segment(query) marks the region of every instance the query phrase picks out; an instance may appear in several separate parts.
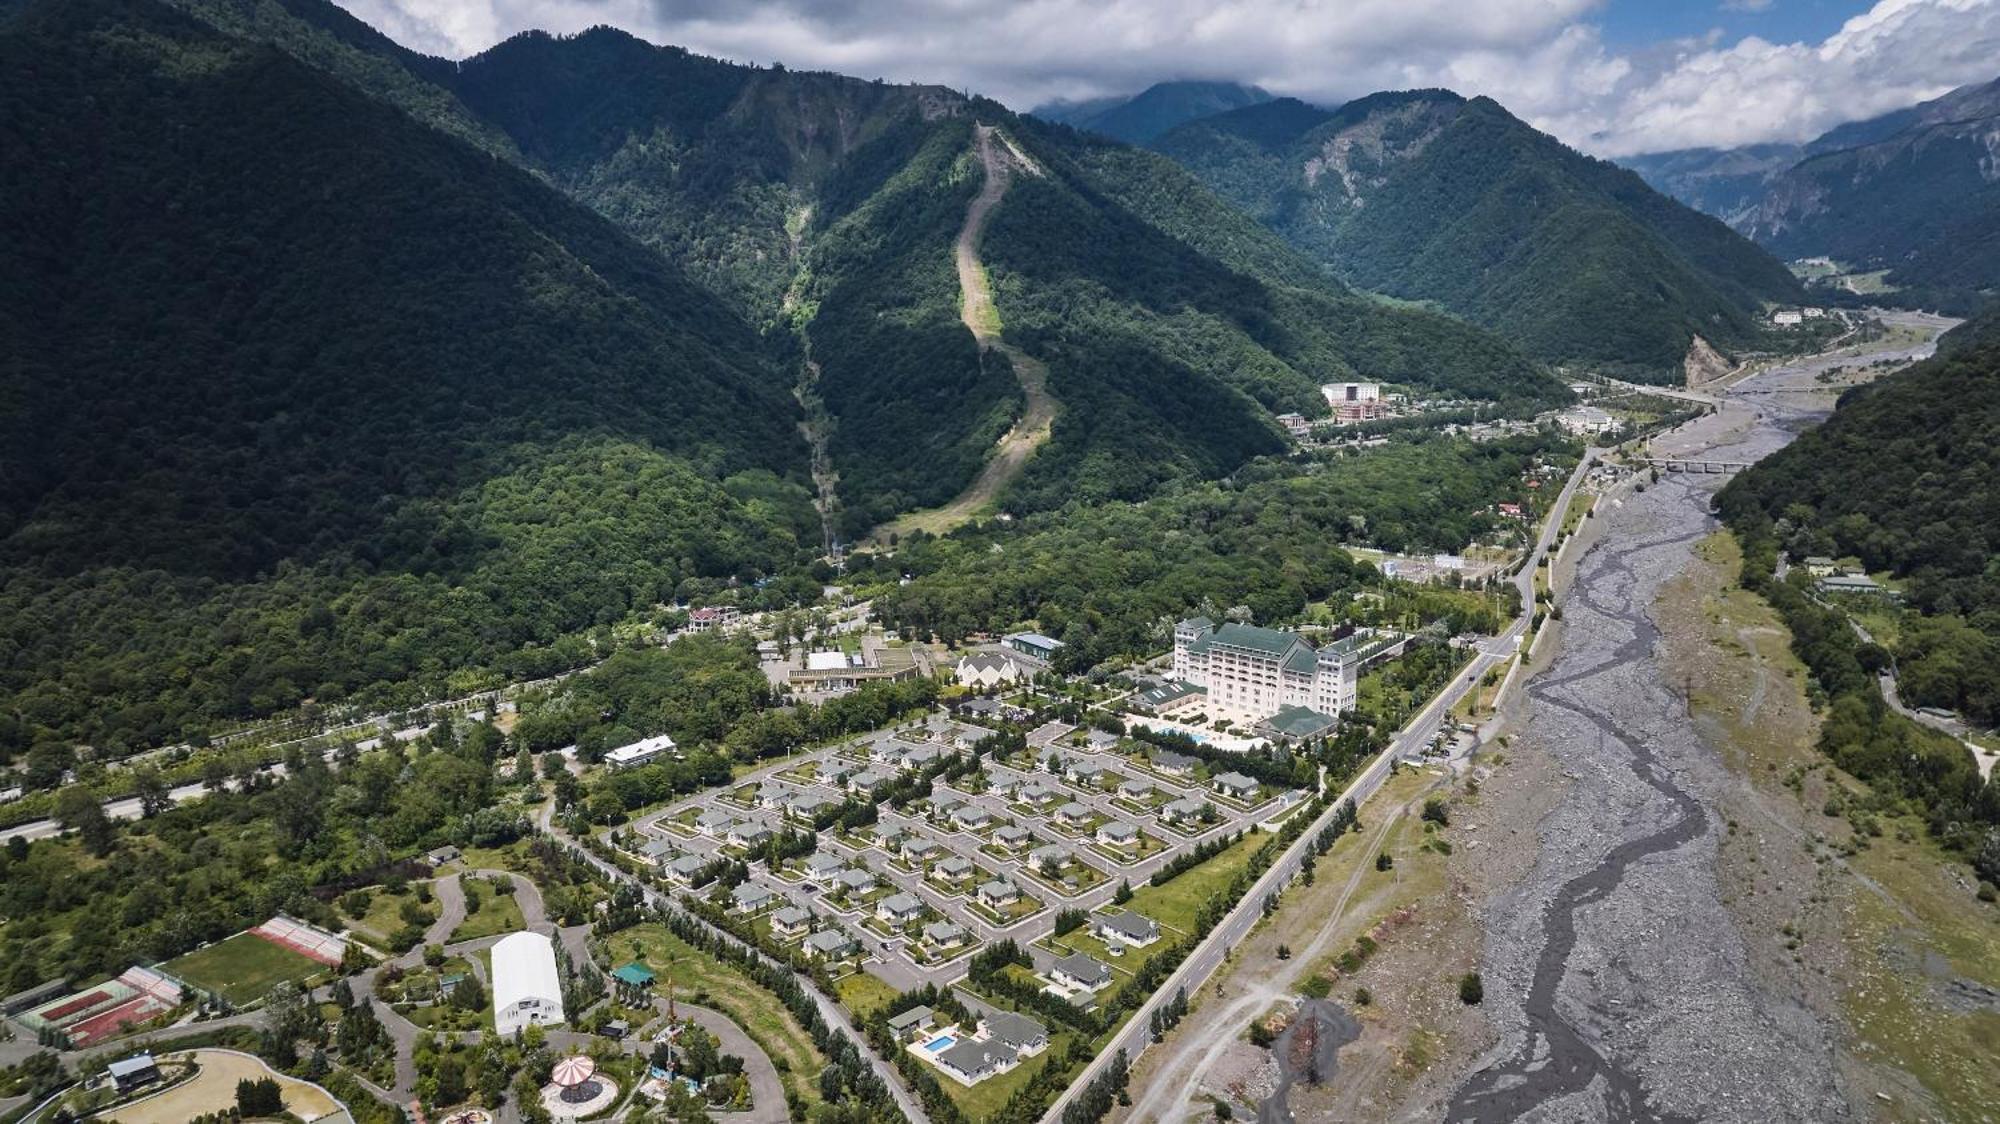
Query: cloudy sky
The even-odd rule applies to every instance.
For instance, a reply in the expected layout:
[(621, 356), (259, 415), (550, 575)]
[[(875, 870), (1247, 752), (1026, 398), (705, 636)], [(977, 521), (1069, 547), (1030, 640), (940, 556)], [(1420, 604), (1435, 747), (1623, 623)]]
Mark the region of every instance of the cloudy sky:
[(1049, 100), (1131, 92), (1169, 78), (1229, 78), (1328, 105), (1380, 89), (1438, 85), (1492, 96), (1522, 117), (1578, 147), (1607, 156), (1694, 146), (1806, 139), (1833, 125), (1905, 106), (1963, 84), (2000, 78), (2000, 0), (1304, 0), (338, 0), (407, 47), (462, 58), (528, 28), (570, 33), (601, 23), (719, 57), (969, 88), (1023, 110)]

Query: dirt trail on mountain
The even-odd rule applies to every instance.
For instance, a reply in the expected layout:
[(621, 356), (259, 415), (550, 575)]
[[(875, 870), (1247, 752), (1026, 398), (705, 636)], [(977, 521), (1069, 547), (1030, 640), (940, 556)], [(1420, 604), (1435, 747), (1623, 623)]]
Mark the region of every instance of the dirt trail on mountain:
[(1042, 175), (1041, 169), (993, 126), (975, 125), (975, 145), (984, 171), (984, 185), (970, 205), (955, 244), (955, 258), (962, 298), (961, 320), (976, 338), (983, 356), (996, 351), (1009, 362), (1027, 401), (1022, 415), (1000, 440), (978, 475), (959, 496), (941, 507), (907, 514), (877, 529), (873, 537), (879, 541), (921, 529), (939, 535), (959, 526), (990, 505), (1009, 482), (1016, 478), (1033, 452), (1048, 441), (1057, 405), (1047, 389), (1047, 366), (1005, 341), (989, 280), (977, 252), (990, 215), (1004, 197), (1015, 174)]

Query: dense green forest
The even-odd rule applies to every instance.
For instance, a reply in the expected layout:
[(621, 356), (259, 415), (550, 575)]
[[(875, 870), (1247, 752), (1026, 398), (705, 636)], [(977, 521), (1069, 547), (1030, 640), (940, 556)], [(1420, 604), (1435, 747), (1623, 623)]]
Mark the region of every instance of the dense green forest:
[(449, 497), (410, 501), (368, 542), (311, 562), (282, 564), (264, 578), (243, 581), (130, 566), (101, 566), (70, 575), (19, 568), (0, 587), (0, 643), (9, 655), (0, 674), (8, 704), (0, 716), (0, 755), (13, 755), (50, 736), (81, 741), (108, 752), (171, 741), (312, 701), (380, 709), (565, 670), (592, 659), (597, 647), (580, 635), (661, 602), (715, 592), (727, 581), (796, 569), (818, 539), (804, 490), (762, 472), (711, 481), (671, 458), (633, 444), (578, 442), (522, 457), (520, 468)]
[(1388, 308), (1357, 297), (1316, 272), (1277, 240), (1161, 158), (1026, 120), (1021, 140), (1038, 158), (1045, 175), (1018, 177), (987, 232), (985, 257), (1010, 338), (1050, 365), (1052, 392), (1064, 405), (1051, 440), (1014, 491), (1015, 510), (1047, 509), (1075, 501), (1138, 500), (1167, 479), (1212, 477), (1283, 444), (1266, 417), (1277, 412), (1324, 413), (1321, 382), (1359, 377), (1389, 380), (1448, 393), (1498, 398), (1519, 409), (1567, 394), (1553, 378), (1491, 336), (1432, 313)]
[(1575, 452), (1562, 442), (1529, 436), (1485, 445), (1431, 438), (1303, 464), (1261, 460), (1222, 482), (1191, 485), (1141, 504), (1078, 505), (1007, 526), (989, 526), (940, 539), (920, 536), (904, 542), (891, 562), (913, 580), (876, 596), (874, 609), (888, 625), (952, 639), (1030, 621), (1064, 642), (1063, 667), (1081, 669), (1107, 659), (1156, 653), (1170, 642), (1170, 623), (1202, 608), (1216, 616), (1235, 606), (1248, 607), (1257, 623), (1296, 620), (1312, 602), (1329, 601), (1328, 625), (1347, 620), (1352, 594), (1366, 587), (1398, 601), (1387, 613), (1408, 623), (1444, 619), (1453, 631), (1500, 626), (1504, 607), (1387, 585), (1371, 564), (1354, 559), (1341, 544), (1372, 545), (1395, 551), (1455, 551), (1500, 525), (1494, 503), (1525, 498), (1524, 472), (1540, 457), (1559, 462)]
[[(1793, 650), (1811, 673), (1810, 691), (1816, 709), (1823, 711), (1818, 747), (1839, 767), (1870, 783), (1877, 791), (1869, 806), (1923, 816), (1939, 843), (1969, 859), (1982, 880), (2000, 883), (2000, 784), (1982, 777), (1970, 751), (1955, 738), (1929, 729), (1891, 710), (1877, 685), (1876, 673), (1888, 660), (1887, 652), (1858, 638), (1844, 612), (1824, 606), (1809, 593), (1811, 579), (1801, 567), (1780, 581), (1775, 575), (1780, 527), (1759, 515), (1738, 513), (1734, 518), (1744, 550), (1743, 584), (1769, 601), (1787, 625)], [(1867, 807), (1857, 809), (1856, 827), (1867, 830)]]
[(659, 256), (525, 173), (423, 126), (274, 50), (227, 39), (183, 15), (143, 0), (88, 0), (29, 7), (0, 36), (0, 209), (15, 237), (0, 264), (0, 329), (13, 342), (0, 391), (0, 559), (3, 563), (0, 742), (10, 751), (50, 732), (116, 749), (318, 698), (437, 689), (466, 666), (547, 667), (546, 645), (668, 595), (689, 578), (727, 579), (795, 564), (799, 542), (815, 541), (787, 384), (743, 321)]
[(11, 846), (0, 854), (0, 910), (14, 920), (0, 936), (0, 986), (12, 991), (57, 976), (86, 979), (136, 963), (155, 963), (281, 913), (340, 925), (318, 888), (363, 885), (379, 879), (396, 858), (443, 839), (489, 846), (514, 840), (527, 831), (521, 814), (490, 807), (498, 795), (492, 766), (506, 739), (489, 727), (474, 727), (454, 734), (430, 736), (414, 746), (366, 754), (336, 773), (310, 755), (294, 759), (289, 778), (173, 807), (123, 829), (107, 821), (88, 798), (64, 817), (79, 833), (68, 840)]
[(1519, 121), (1489, 100), (1431, 90), (1372, 95), (1331, 111), (1285, 98), (1188, 123), (1153, 143), (1316, 261), (1355, 284), (1402, 298), (1435, 302), (1520, 343), (1544, 361), (1583, 363), (1651, 378), (1673, 377), (1696, 334), (1724, 350), (1759, 343), (1762, 302), (1798, 300), (1799, 285), (1779, 263), (1717, 221), (1656, 193), (1631, 172), (1581, 155)]
[(1170, 162), (940, 90), (722, 64), (604, 30), (570, 38), (525, 35), (459, 67), (406, 52), (322, 0), (46, 0), (21, 7), (0, 35), (0, 144), (0, 212), (18, 236), (0, 267), (0, 329), (15, 341), (0, 386), (0, 754), (56, 738), (115, 755), (312, 702), (382, 707), (582, 665), (605, 650), (584, 633), (673, 601), (783, 574), (761, 597), (811, 596), (812, 513), (793, 391), (807, 357), (816, 362), (847, 534), (956, 493), (1020, 407), (1011, 370), (982, 358), (959, 321), (949, 246), (982, 175), (968, 144), (972, 119), (997, 121), (1048, 170), (1001, 205), (985, 245), (1010, 333), (1048, 362), (1062, 410), (1054, 438), (1005, 504), (1019, 513), (1097, 499), (1137, 501), (1173, 483), (1216, 477), (1284, 446), (1270, 413), (1319, 407), (1316, 384), (1355, 375), (1532, 405), (1564, 396), (1556, 379), (1495, 337), (1440, 315), (1355, 297)]
[[(1524, 358), (1487, 335), (1435, 315), (1352, 299), (1318, 269), (1224, 204), (1175, 165), (938, 87), (890, 85), (827, 74), (738, 66), (598, 28), (572, 37), (525, 33), (444, 72), (387, 44), (373, 54), (447, 88), (457, 110), (499, 134), (519, 159), (684, 266), (759, 325), (784, 363), (815, 360), (848, 534), (857, 535), (898, 511), (940, 503), (962, 487), (1021, 404), (1006, 364), (981, 362), (958, 318), (949, 247), (981, 175), (969, 156), (970, 120), (997, 123), (1072, 188), (1068, 212), (1054, 217), (1045, 200), (1008, 201), (987, 238), (989, 255), (1012, 251), (1023, 280), (1011, 293), (1039, 304), (1022, 329), (1059, 333), (1060, 370), (1087, 380), (1067, 388), (1078, 403), (1014, 507), (1027, 510), (1077, 481), (1096, 494), (1135, 496), (1162, 479), (1215, 473), (1277, 446), (1260, 408), (1320, 410), (1312, 386), (1357, 374), (1517, 401), (1550, 401), (1562, 392)], [(304, 28), (266, 37), (289, 51), (325, 38), (308, 57), (340, 60), (339, 73), (420, 116), (437, 112), (432, 94), (417, 100), (343, 54), (367, 37), (307, 0), (282, 0)], [(1079, 262), (1077, 234), (1118, 252)], [(253, 0), (180, 0), (233, 11)], [(1158, 284), (1184, 271), (1193, 284)], [(1187, 424), (1209, 414), (1214, 427)]]
[(1902, 694), (1911, 705), (1953, 708), (1982, 726), (2000, 723), (2000, 504), (2000, 321), (1998, 307), (1946, 334), (1937, 357), (1844, 395), (1832, 418), (1733, 481), (1717, 498), (1722, 511), (1735, 527), (1769, 526), (1776, 543), (1795, 559), (1810, 555), (1857, 558), (1869, 571), (1887, 571), (1904, 580), (1910, 607), (1922, 617), (1903, 626), (1895, 648)]

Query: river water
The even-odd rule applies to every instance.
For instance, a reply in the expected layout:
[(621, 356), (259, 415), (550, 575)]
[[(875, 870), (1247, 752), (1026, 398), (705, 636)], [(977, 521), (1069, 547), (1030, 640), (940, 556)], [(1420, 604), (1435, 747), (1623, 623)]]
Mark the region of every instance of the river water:
[[(1747, 966), (1744, 940), (1720, 899), (1714, 863), (1719, 836), (1715, 799), (1733, 782), (1687, 721), (1684, 700), (1666, 682), (1655, 654), (1659, 635), (1648, 613), (1663, 585), (1686, 565), (1696, 542), (1716, 528), (1708, 505), (1723, 476), (1670, 475), (1599, 514), (1605, 534), (1581, 561), (1565, 602), (1563, 643), (1551, 667), (1529, 684), (1530, 713), (1522, 740), (1548, 750), (1572, 781), (1560, 805), (1540, 824), (1540, 854), (1531, 876), (1487, 906), (1486, 1004), (1503, 1040), (1452, 1098), (1446, 1118), (1490, 1124), (1516, 1120), (1603, 1121), (1679, 1120), (1818, 1121), (1848, 1119), (1848, 1108), (1836, 1085), (1830, 1031), (1793, 997), (1764, 992)], [(1852, 360), (1819, 358), (1769, 372), (1730, 394), (1724, 409), (1658, 441), (1658, 453), (1750, 462), (1770, 454), (1825, 414), (1826, 396), (1804, 394), (1822, 371)], [(1890, 319), (1940, 330), (1949, 323), (1897, 314)]]

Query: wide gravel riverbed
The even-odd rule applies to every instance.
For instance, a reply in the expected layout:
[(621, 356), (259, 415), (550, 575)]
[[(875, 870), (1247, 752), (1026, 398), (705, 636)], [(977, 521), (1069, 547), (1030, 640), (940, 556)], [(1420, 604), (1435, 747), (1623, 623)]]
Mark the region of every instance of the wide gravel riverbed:
[[(1530, 877), (1488, 903), (1484, 1001), (1502, 1039), (1453, 1096), (1446, 1116), (1451, 1121), (1824, 1121), (1850, 1118), (1835, 1076), (1834, 1033), (1792, 996), (1768, 993), (1748, 967), (1743, 939), (1719, 895), (1715, 859), (1722, 825), (1713, 810), (1718, 795), (1737, 783), (1695, 734), (1680, 693), (1662, 675), (1650, 611), (1663, 585), (1689, 562), (1694, 544), (1715, 528), (1708, 503), (1722, 476), (1669, 476), (1599, 513), (1604, 534), (1578, 565), (1575, 583), (1565, 596), (1562, 646), (1551, 666), (1528, 686), (1532, 707), (1522, 739), (1549, 753), (1573, 780), (1562, 802), (1539, 826), (1540, 854)], [(1825, 412), (1827, 397), (1802, 393), (1837, 359), (1816, 359), (1764, 374), (1729, 395), (1724, 409), (1660, 440), (1659, 452), (1749, 462), (1769, 454)]]

